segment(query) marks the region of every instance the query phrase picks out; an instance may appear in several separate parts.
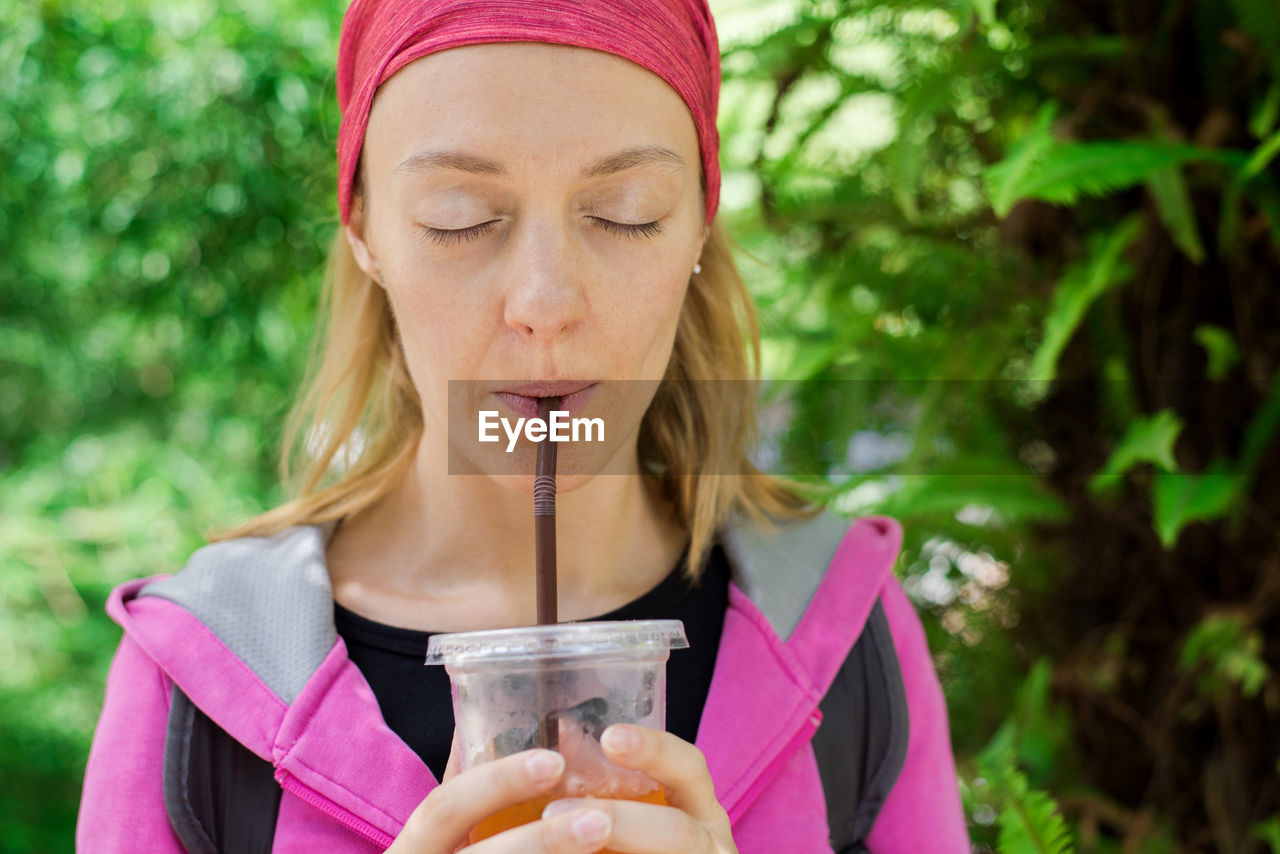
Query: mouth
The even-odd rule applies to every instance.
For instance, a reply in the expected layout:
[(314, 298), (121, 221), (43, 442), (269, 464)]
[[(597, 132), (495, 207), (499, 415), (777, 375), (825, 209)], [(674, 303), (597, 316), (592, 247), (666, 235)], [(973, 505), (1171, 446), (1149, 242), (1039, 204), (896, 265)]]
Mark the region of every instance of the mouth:
[(582, 409), (598, 387), (598, 382), (564, 381), (555, 382), (533, 382), (515, 385), (492, 393), (509, 409), (519, 415), (528, 418), (537, 417), (540, 398), (557, 397), (561, 398), (558, 410), (569, 412), (571, 416)]

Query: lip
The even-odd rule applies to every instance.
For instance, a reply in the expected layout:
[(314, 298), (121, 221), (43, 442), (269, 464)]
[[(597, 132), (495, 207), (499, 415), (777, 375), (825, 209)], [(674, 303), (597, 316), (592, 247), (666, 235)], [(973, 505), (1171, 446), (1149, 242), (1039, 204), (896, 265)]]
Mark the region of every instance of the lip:
[(538, 417), (539, 398), (557, 396), (562, 399), (557, 411), (568, 411), (571, 416), (582, 409), (598, 387), (598, 382), (566, 381), (557, 382), (535, 382), (522, 384), (492, 392), (507, 408), (519, 415), (527, 418)]

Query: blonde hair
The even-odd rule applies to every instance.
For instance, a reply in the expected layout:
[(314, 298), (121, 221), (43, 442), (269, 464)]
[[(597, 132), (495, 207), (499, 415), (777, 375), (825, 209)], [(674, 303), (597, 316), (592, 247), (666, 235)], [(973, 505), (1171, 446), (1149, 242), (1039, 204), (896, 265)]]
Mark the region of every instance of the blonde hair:
[[(774, 517), (806, 516), (816, 512), (801, 485), (759, 472), (748, 456), (756, 438), (755, 384), (744, 380), (759, 378), (760, 339), (755, 309), (731, 255), (728, 237), (716, 218), (700, 258), (701, 273), (691, 278), (666, 375), (640, 425), (639, 452), (645, 477), (689, 534), (685, 574), (697, 579), (720, 525), (735, 513), (762, 523)], [(383, 291), (359, 267), (340, 228), (330, 249), (320, 310), (325, 333), (316, 340), (303, 389), (286, 423), (280, 477), (297, 497), (217, 537), (267, 536), (295, 525), (331, 522), (364, 510), (388, 494), (412, 463), (423, 427), (418, 396), (405, 365), (392, 311)]]

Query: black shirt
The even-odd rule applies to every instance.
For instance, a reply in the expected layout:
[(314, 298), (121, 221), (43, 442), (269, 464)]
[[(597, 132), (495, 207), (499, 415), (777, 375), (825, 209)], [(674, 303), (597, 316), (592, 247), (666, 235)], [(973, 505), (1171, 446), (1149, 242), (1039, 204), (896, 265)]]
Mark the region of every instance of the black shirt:
[[(424, 665), (427, 642), (433, 633), (384, 625), (357, 614), (334, 602), (335, 627), (347, 646), (348, 654), (370, 684), (387, 725), (420, 756), (438, 780), (442, 777), (449, 756), (454, 726), (449, 679), (444, 667)], [(698, 586), (685, 581), (679, 565), (657, 586), (629, 604), (592, 620), (675, 619), (683, 621), (690, 649), (673, 651), (667, 665), (667, 730), (689, 742), (694, 742), (710, 685), (728, 601), (729, 566), (718, 544), (710, 555)]]

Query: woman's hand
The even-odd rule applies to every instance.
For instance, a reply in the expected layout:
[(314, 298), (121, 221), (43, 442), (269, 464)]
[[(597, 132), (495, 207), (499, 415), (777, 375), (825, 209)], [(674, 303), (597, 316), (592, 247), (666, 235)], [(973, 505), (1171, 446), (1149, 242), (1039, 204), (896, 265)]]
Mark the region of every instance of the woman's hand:
[(465, 849), (466, 854), (575, 854), (600, 851), (609, 832), (609, 818), (591, 809), (579, 809), (548, 820), (535, 821), (466, 847), (469, 832), (475, 825), (503, 809), (546, 793), (560, 779), (565, 766), (563, 757), (552, 751), (539, 749), (519, 753), (458, 773), (456, 743), (442, 782), (416, 808), (386, 854), (454, 854)]
[(737, 854), (727, 814), (716, 799), (704, 755), (697, 747), (669, 733), (633, 725), (614, 725), (605, 730), (601, 742), (608, 758), (619, 765), (640, 771), (665, 786), (669, 807), (616, 799), (564, 799), (553, 802), (543, 812), (544, 821), (555, 821), (567, 814), (578, 815), (584, 807), (597, 810), (607, 816), (611, 826), (602, 846), (625, 854)]
[(576, 854), (608, 849), (631, 854), (737, 854), (727, 814), (717, 801), (703, 754), (695, 746), (669, 733), (632, 725), (615, 725), (605, 731), (601, 744), (610, 761), (641, 772), (665, 786), (669, 807), (616, 799), (562, 799), (549, 804), (541, 819), (467, 846), (468, 833), (476, 824), (505, 808), (534, 798), (552, 789), (563, 773), (565, 760), (557, 753), (545, 750), (526, 751), (458, 773), (456, 742), (441, 785), (434, 789), (415, 810), (386, 854)]

